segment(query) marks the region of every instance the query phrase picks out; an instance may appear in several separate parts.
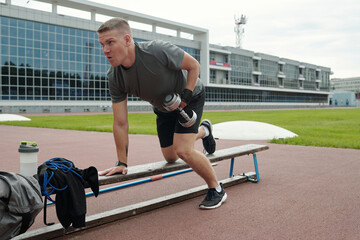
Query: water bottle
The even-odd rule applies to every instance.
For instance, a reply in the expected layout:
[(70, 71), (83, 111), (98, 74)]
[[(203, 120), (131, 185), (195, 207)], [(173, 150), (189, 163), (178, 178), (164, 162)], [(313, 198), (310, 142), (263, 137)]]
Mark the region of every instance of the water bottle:
[(36, 174), (37, 174), (38, 156), (39, 149), (36, 143), (36, 142), (21, 141), (21, 143), (18, 150), (20, 154), (20, 174), (24, 175), (25, 176), (32, 176)]

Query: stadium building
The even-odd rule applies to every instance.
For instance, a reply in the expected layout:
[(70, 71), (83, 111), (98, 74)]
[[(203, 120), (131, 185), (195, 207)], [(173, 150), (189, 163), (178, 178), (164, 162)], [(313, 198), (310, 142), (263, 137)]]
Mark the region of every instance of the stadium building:
[(351, 78), (335, 78), (331, 79), (331, 90), (338, 90), (347, 91), (355, 93), (356, 99), (359, 100), (360, 100), (360, 77), (353, 77)]
[(354, 77), (350, 78), (335, 78), (331, 79), (330, 84), (332, 92), (329, 97), (329, 101), (330, 105), (339, 106), (341, 106), (360, 107), (360, 77)]
[[(110, 66), (103, 54), (97, 37), (96, 30), (100, 24), (111, 17), (118, 16), (128, 20), (132, 28), (135, 41), (142, 41), (158, 39), (172, 42), (182, 48), (198, 60), (201, 65), (200, 77), (206, 87), (206, 109), (272, 108), (289, 107), (313, 107), (328, 105), (330, 90), (330, 68), (243, 49), (209, 44), (209, 31), (205, 29), (88, 1), (61, 0), (37, 0), (42, 7), (37, 9), (12, 4), (11, 0), (0, 0), (0, 33), (1, 39), (0, 58), (1, 62), (0, 83), (0, 112), (6, 113), (57, 112), (84, 112), (111, 111), (111, 102), (109, 94), (106, 73)], [(149, 110), (151, 106), (135, 97), (129, 96), (129, 110)], [(69, 10), (76, 13), (68, 14)]]

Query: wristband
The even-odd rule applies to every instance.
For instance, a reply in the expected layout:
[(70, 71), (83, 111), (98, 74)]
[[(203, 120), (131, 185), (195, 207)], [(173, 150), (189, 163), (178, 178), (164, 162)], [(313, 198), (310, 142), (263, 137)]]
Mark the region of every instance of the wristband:
[(182, 101), (186, 103), (186, 104), (190, 104), (189, 103), (192, 97), (192, 91), (186, 88), (185, 88), (180, 95)]
[(117, 161), (116, 164), (116, 166), (125, 166), (127, 169), (128, 165), (127, 164), (119, 161)]

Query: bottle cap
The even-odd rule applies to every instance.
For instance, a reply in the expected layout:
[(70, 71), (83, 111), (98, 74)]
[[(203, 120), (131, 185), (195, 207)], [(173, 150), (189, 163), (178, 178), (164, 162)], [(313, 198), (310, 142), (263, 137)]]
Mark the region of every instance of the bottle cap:
[(36, 142), (23, 141), (22, 140), (18, 150), (21, 153), (26, 153), (39, 152), (39, 149)]

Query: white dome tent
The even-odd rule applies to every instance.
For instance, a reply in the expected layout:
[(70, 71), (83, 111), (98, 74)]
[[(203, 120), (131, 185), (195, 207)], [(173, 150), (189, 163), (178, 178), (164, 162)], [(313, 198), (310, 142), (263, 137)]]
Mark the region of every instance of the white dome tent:
[(224, 122), (213, 125), (213, 136), (218, 139), (239, 140), (267, 140), (283, 138), (291, 138), (299, 135), (280, 127), (270, 124), (261, 122), (253, 121), (230, 121), (228, 122)]

